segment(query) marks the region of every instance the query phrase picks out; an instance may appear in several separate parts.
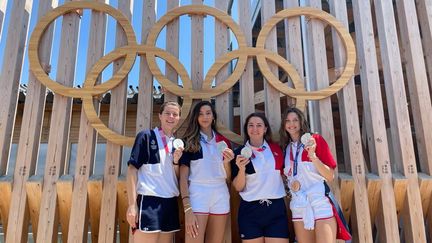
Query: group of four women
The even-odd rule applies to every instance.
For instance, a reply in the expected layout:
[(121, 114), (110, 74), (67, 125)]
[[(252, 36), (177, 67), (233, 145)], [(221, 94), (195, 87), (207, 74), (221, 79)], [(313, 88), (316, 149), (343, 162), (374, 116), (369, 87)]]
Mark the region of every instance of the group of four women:
[(217, 115), (211, 102), (203, 101), (194, 106), (188, 126), (182, 140), (174, 139), (174, 131), (180, 119), (180, 106), (174, 102), (167, 102), (162, 105), (159, 114), (160, 128), (142, 131), (137, 135), (128, 164), (128, 193), (129, 207), (127, 213), (127, 220), (134, 234), (134, 242), (171, 242), (175, 231), (180, 231), (177, 197), (181, 197), (185, 219), (185, 242), (223, 242), (225, 228), (230, 208), (230, 195), (227, 184), (231, 180), (234, 187), (240, 194), (241, 199), (238, 215), (238, 223), (240, 236), (243, 242), (288, 242), (288, 218), (284, 200), (288, 193), (291, 199), (290, 206), (297, 242), (335, 242), (337, 238), (346, 238), (350, 236), (341, 225), (333, 204), (328, 195), (329, 188), (324, 181), (332, 181), (336, 164), (325, 141), (319, 134), (314, 134), (303, 141), (302, 135), (308, 133), (308, 127), (303, 113), (296, 108), (289, 108), (284, 114), (280, 130), (281, 144), (273, 143), (268, 119), (261, 113), (252, 113), (245, 120), (244, 128), (245, 143), (233, 151), (230, 146), (230, 142), (217, 131)]

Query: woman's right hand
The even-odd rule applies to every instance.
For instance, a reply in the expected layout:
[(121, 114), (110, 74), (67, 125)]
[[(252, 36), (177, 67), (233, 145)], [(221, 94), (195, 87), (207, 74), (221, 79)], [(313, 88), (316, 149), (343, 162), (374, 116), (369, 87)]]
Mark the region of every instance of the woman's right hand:
[(240, 171), (245, 171), (246, 167), (246, 165), (250, 162), (249, 158), (243, 157), (242, 155), (238, 155), (236, 158), (236, 164)]
[(136, 204), (132, 205), (131, 204), (128, 208), (126, 217), (127, 221), (132, 228), (135, 228), (137, 224), (136, 223), (138, 222), (137, 211), (138, 213), (138, 208)]
[(195, 215), (192, 210), (188, 210), (185, 214), (185, 225), (186, 233), (190, 235), (192, 238), (196, 238), (198, 235), (198, 221)]

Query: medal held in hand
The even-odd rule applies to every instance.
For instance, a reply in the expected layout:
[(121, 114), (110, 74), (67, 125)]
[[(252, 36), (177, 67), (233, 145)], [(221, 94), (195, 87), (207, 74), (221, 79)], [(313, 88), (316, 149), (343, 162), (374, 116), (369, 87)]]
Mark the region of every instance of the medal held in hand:
[(302, 135), (300, 141), (301, 139), (301, 143), (305, 145), (303, 146), (310, 146), (312, 145), (311, 141), (310, 141), (312, 137), (310, 133), (306, 133)]
[(241, 154), (242, 156), (248, 159), (252, 156), (252, 149), (246, 146), (243, 149), (242, 147)]
[(217, 143), (217, 148), (218, 152), (222, 153), (227, 147), (228, 149), (228, 146), (225, 141), (222, 141)]
[(173, 142), (173, 146), (175, 149), (184, 148), (184, 142), (180, 139), (175, 139)]

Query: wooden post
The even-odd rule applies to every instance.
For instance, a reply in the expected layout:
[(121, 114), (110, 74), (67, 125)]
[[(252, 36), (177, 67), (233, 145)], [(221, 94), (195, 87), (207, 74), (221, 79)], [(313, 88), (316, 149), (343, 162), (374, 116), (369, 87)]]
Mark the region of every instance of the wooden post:
[[(265, 108), (266, 116), (268, 119), (275, 138), (278, 138), (278, 130), (280, 126), (281, 119), (280, 110), (281, 110), (280, 103), (280, 92), (274, 88), (263, 78), (264, 83), (265, 103)], [(261, 4), (261, 21), (262, 25), (275, 14), (275, 1), (267, 1)], [(266, 49), (270, 50), (277, 53), (277, 40), (276, 27), (270, 31), (266, 41)], [(269, 64), (270, 69), (275, 76), (278, 77), (278, 66), (272, 63)]]
[[(69, 136), (69, 129), (71, 113), (71, 98), (55, 94), (49, 134), (48, 147), (45, 166), (45, 172), (44, 176), (42, 198), (40, 210), (40, 215), (38, 223), (37, 242), (56, 242), (58, 226), (57, 190), (56, 183), (64, 168), (65, 161)], [(58, 69), (56, 78), (57, 82), (65, 86), (69, 87), (73, 86), (75, 61), (76, 57), (79, 27), (79, 16), (75, 13), (68, 13), (63, 16), (61, 41), (60, 44), (61, 48), (59, 54)]]
[[(285, 37), (286, 59), (294, 66), (296, 70), (300, 75), (300, 77), (304, 77), (303, 57), (302, 36), (302, 32), (300, 20), (300, 16), (295, 18), (285, 19)], [(296, 7), (299, 7), (299, 0), (284, 0), (284, 9)], [(293, 102), (290, 97), (286, 97), (287, 105), (292, 107)], [(298, 106), (300, 102), (296, 101), (297, 107), (303, 111), (305, 111), (305, 106), (302, 107)], [(289, 85), (293, 85), (291, 80), (289, 77)], [(306, 83), (304, 86), (306, 87)]]
[[(101, 214), (99, 228), (99, 235), (98, 242), (114, 242), (117, 229), (116, 225), (117, 187), (118, 178), (121, 166), (122, 154), (122, 147), (107, 140), (106, 151), (106, 160), (104, 174), (102, 199)], [(121, 84), (114, 88), (111, 93), (111, 100), (109, 116), (109, 127), (114, 131), (120, 134), (124, 134), (126, 108), (127, 78), (123, 79)], [(120, 1), (118, 8), (126, 15), (129, 20), (131, 20), (133, 5), (130, 1)], [(117, 23), (116, 40), (116, 47), (122, 46), (127, 43), (126, 37), (122, 28)], [(118, 70), (123, 61), (114, 61), (114, 73)]]
[(392, 180), (392, 175), (386, 130), (384, 118), (384, 111), (382, 102), (380, 82), (378, 70), (377, 58), (370, 2), (366, 1), (354, 1), (353, 6), (356, 34), (358, 59), (361, 67), (360, 72), (362, 80), (361, 84), (363, 96), (363, 111), (365, 122), (363, 126), (367, 132), (367, 137), (371, 167), (371, 171), (379, 176), (382, 180), (382, 184), (380, 192), (380, 198), (377, 216), (382, 218), (376, 220), (373, 216), (370, 221), (374, 222), (379, 232), (380, 239), (384, 242), (400, 242), (398, 227), (398, 222)]
[(4, 177), (0, 177), (0, 195), (2, 195), (2, 198), (0, 204), (0, 216), (3, 228), (6, 233), (6, 237), (8, 233), (8, 216), (11, 208), (11, 204), (12, 184), (12, 178), (9, 176), (2, 176)]
[[(191, 58), (191, 75), (192, 85), (193, 89), (201, 89), (203, 81), (203, 64), (204, 60), (203, 55), (204, 49), (203, 37), (204, 25), (203, 20), (203, 16), (191, 15)], [(202, 5), (204, 0), (192, 0), (192, 4)]]
[[(64, 175), (59, 178), (57, 185), (58, 196), (59, 218), (62, 234), (62, 242), (68, 242), (69, 221), (71, 214), (72, 195), (73, 177), (69, 175)], [(85, 210), (84, 213), (85, 216)]]
[[(28, 202), (28, 206), (23, 210), (28, 210), (27, 214), (24, 214), (24, 218), (23, 222), (28, 222), (28, 214), (32, 225), (33, 239), (37, 239), (38, 221), (40, 213), (40, 209), (42, 194), (42, 186), (43, 176), (33, 176), (28, 179), (25, 185), (25, 191), (27, 198)], [(18, 237), (18, 235), (14, 237), (14, 238), (20, 238), (23, 240), (20, 242), (26, 242), (28, 235), (27, 229), (21, 230), (22, 234)], [(8, 238), (5, 240), (7, 241), (10, 239)], [(26, 223), (26, 228), (28, 225)]]
[(31, 12), (32, 0), (17, 0), (12, 2), (10, 17), (11, 21), (9, 23), (7, 39), (3, 57), (4, 57), (3, 67), (1, 68), (0, 81), (0, 87), (2, 87), (0, 91), (0, 120), (0, 176), (5, 174), (9, 156), (9, 152), (15, 117), (19, 82), (24, 54), (24, 49)]
[(414, 0), (396, 0), (400, 33), (402, 52), (404, 55), (406, 75), (409, 89), (410, 101), (410, 105), (412, 110), (414, 125), (421, 171), (430, 174), (432, 173), (432, 143), (432, 107), (428, 84), (424, 58), (418, 58), (424, 56), (422, 45), (415, 4)]
[[(173, 56), (178, 57), (179, 55), (179, 19), (176, 19), (166, 25), (166, 51), (172, 54)], [(176, 71), (171, 66), (166, 63), (165, 68), (165, 72), (168, 79), (172, 81), (176, 85), (178, 85), (178, 75)], [(167, 91), (164, 91), (164, 101), (177, 101), (177, 96)], [(179, 0), (172, 0), (167, 2), (167, 12), (174, 8), (179, 6)]]
[(99, 234), (99, 228), (101, 211), (102, 195), (102, 176), (94, 175), (89, 178), (87, 185), (88, 192), (89, 214), (89, 218), (91, 229), (91, 242), (98, 242)]
[(425, 55), (426, 63), (427, 70), (429, 75), (429, 88), (432, 87), (432, 55), (432, 2), (428, 0), (420, 0), (416, 1), (417, 6), (418, 20), (419, 21), (421, 30), (423, 47), (423, 51)]
[[(87, 242), (88, 232), (88, 194), (87, 185), (89, 176), (93, 170), (93, 165), (95, 149), (95, 145), (97, 141), (96, 133), (93, 127), (89, 123), (88, 119), (83, 109), (81, 109), (78, 143), (74, 181), (73, 190), (71, 212), (69, 227), (68, 242)], [(106, 17), (105, 13), (94, 11), (92, 10), (89, 37), (89, 45), (88, 49), (86, 73), (88, 73), (93, 66), (104, 53), (105, 28), (106, 24)], [(99, 110), (99, 106), (98, 102), (94, 102), (95, 110)], [(96, 82), (96, 84), (100, 83), (100, 77)], [(99, 2), (107, 2), (104, 0), (99, 0)]]
[(120, 234), (119, 238), (121, 243), (127, 243), (129, 239), (129, 231), (130, 227), (128, 221), (127, 223), (126, 214), (128, 209), (129, 203), (128, 205), (127, 190), (126, 177), (125, 175), (121, 175), (118, 181), (117, 192), (118, 201), (117, 206), (117, 211), (119, 227)]
[(402, 69), (401, 60), (393, 8), (392, 1), (386, 0), (374, 1), (376, 18), (377, 22), (385, 85), (391, 129), (393, 154), (398, 172), (402, 173), (408, 180), (407, 192), (404, 201), (403, 219), (405, 238), (406, 242), (426, 242), (426, 238), (423, 217), (416, 165), (408, 111)]
[[(254, 83), (253, 62), (253, 58), (248, 58), (246, 67), (240, 79), (240, 103), (242, 104), (240, 107), (240, 125), (243, 125), (247, 116), (255, 111), (254, 92)], [(245, 37), (247, 43), (247, 47), (252, 47), (252, 28), (250, 8), (250, 1), (237, 1), (238, 7), (239, 24), (242, 31)], [(239, 46), (240, 49), (244, 46)]]

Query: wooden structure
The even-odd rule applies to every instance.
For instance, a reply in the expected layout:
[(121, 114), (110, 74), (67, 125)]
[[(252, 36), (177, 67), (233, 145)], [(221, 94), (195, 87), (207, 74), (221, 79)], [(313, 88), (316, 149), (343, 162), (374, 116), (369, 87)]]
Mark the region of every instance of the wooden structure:
[[(311, 0), (260, 0), (258, 13), (254, 18), (249, 1), (217, 0), (214, 7), (204, 5), (202, 0), (192, 0), (192, 4), (179, 7), (178, 1), (168, 1), (168, 12), (156, 21), (155, 0), (145, 0), (143, 4), (140, 45), (131, 24), (133, 0), (121, 0), (115, 8), (104, 1), (67, 1), (59, 7), (53, 0), (39, 0), (36, 28), (28, 30), (33, 0), (0, 1), (0, 36), (8, 32), (0, 79), (0, 196), (0, 218), (6, 242), (27, 242), (29, 225), (37, 242), (56, 242), (60, 230), (63, 242), (115, 242), (128, 242), (129, 230), (125, 217), (127, 203), (123, 155), (124, 149), (132, 144), (135, 132), (155, 125), (153, 115), (157, 110), (153, 95), (153, 77), (163, 86), (165, 100), (182, 100), (183, 121), (196, 99), (214, 99), (223, 133), (234, 142), (241, 142), (240, 128), (245, 116), (256, 110), (265, 111), (275, 132), (280, 126), (282, 109), (294, 104), (308, 112), (312, 127), (325, 137), (338, 160), (339, 169), (332, 187), (351, 226), (354, 242), (426, 242), (432, 239), (432, 111), (431, 103), (432, 67), (432, 2), (428, 0), (331, 1)], [(85, 80), (82, 88), (73, 88), (80, 21), (84, 9), (91, 9), (91, 19)], [(204, 54), (203, 18), (215, 18), (215, 61), (205, 75), (203, 71)], [(179, 39), (179, 16), (189, 16), (192, 22), (190, 72), (179, 60), (179, 45), (187, 45)], [(127, 76), (137, 56), (140, 56), (139, 93), (128, 98)], [(232, 190), (232, 218), (226, 233), (226, 242), (239, 242), (236, 220), (238, 197)], [(58, 63), (52, 63), (53, 21), (63, 16)], [(104, 55), (108, 14), (117, 22), (114, 51)], [(31, 68), (26, 91), (20, 91), (20, 77), (23, 60), (26, 43)], [(100, 144), (104, 144), (103, 173), (96, 173), (95, 162)], [(114, 73), (108, 81), (101, 82), (101, 73), (110, 63), (114, 63)], [(156, 42), (164, 28), (167, 36), (165, 49), (156, 47)], [(229, 51), (230, 35), (235, 38), (239, 48)], [(229, 15), (233, 5), (237, 4), (238, 22)], [(160, 69), (155, 58), (163, 59), (167, 65), (164, 73)], [(6, 15), (13, 19), (8, 26), (1, 26)], [(49, 76), (52, 65), (57, 67), (57, 77)], [(43, 162), (39, 152), (43, 144), (46, 151)], [(70, 148), (76, 148), (72, 164)], [(183, 236), (180, 232), (175, 238), (181, 243)]]

